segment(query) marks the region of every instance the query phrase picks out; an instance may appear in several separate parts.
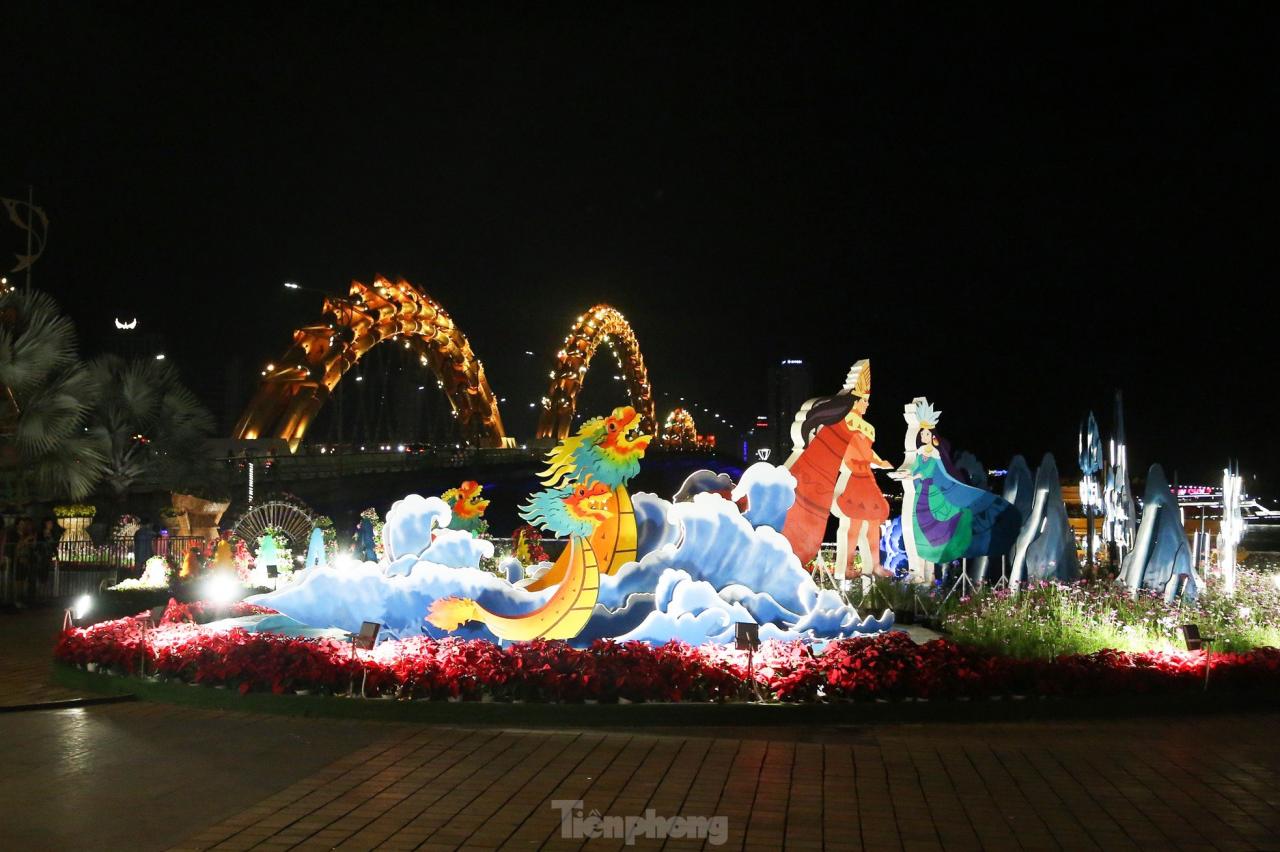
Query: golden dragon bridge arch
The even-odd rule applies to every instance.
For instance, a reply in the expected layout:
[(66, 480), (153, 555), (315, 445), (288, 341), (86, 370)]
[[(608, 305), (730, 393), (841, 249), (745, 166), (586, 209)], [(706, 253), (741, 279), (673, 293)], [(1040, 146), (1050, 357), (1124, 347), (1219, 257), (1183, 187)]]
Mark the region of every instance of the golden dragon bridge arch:
[(430, 368), (444, 390), (464, 438), (477, 446), (500, 447), (514, 444), (505, 434), (497, 403), (481, 364), (464, 335), (439, 303), (407, 281), (376, 278), (371, 286), (353, 280), (348, 298), (328, 297), (324, 303), (324, 321), (295, 330), (292, 345), (279, 360), (267, 365), (257, 392), (234, 429), (233, 439), (284, 438), (294, 450), (344, 374), (376, 345), (398, 343), (414, 352), (422, 365)]
[(618, 356), (631, 403), (640, 416), (640, 430), (646, 434), (655, 434), (655, 406), (643, 358), (634, 333), (623, 315), (610, 305), (598, 304), (577, 318), (557, 355), (547, 395), (542, 400), (542, 410), (537, 431), (537, 438), (563, 439), (569, 434), (576, 409), (576, 398), (582, 387), (590, 363), (600, 345), (611, 345)]

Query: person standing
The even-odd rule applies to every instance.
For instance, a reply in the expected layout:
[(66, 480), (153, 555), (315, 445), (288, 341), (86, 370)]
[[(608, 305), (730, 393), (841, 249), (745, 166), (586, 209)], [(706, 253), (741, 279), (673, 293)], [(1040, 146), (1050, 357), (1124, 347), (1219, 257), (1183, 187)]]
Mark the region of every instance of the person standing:
[(36, 571), (36, 530), (31, 517), (24, 516), (18, 520), (16, 531), (15, 568), (16, 583), (15, 594), (15, 604), (20, 608), (24, 608), (29, 602), (32, 595), (32, 587)]
[(146, 563), (155, 553), (155, 542), (156, 534), (154, 526), (148, 517), (144, 516), (133, 536), (134, 550), (134, 558), (135, 572), (139, 573), (145, 570)]
[(37, 552), (37, 568), (36, 581), (38, 586), (42, 591), (50, 588), (50, 579), (57, 556), (57, 548), (62, 532), (53, 518), (49, 517), (43, 520), (37, 536), (36, 548)]

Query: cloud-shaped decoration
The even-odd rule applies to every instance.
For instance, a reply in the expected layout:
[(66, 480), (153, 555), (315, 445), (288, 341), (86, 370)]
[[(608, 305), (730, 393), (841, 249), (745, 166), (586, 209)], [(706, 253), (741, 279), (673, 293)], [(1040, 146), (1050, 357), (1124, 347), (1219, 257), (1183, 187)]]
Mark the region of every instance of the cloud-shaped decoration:
[(734, 504), (715, 495), (701, 494), (688, 503), (666, 504), (669, 522), (684, 532), (678, 543), (665, 543), (645, 556), (637, 563), (627, 563), (615, 575), (602, 577), (598, 602), (610, 608), (623, 607), (629, 595), (655, 591), (664, 571), (670, 569), (687, 572), (693, 579), (706, 581), (718, 589), (737, 586), (768, 593), (776, 605), (791, 613), (807, 613), (818, 596), (818, 589), (807, 572), (803, 570), (785, 538), (768, 526), (753, 528)]
[(629, 633), (638, 627), (654, 610), (654, 595), (650, 593), (633, 594), (626, 599), (626, 603), (620, 608), (610, 608), (597, 604), (590, 619), (582, 632), (571, 644), (584, 647), (597, 639), (610, 639)]
[(346, 638), (346, 632), (336, 628), (313, 628), (285, 615), (275, 614), (256, 614), (252, 615), (223, 619), (207, 624), (211, 628), (223, 630), (240, 629), (250, 633), (265, 633), (302, 638), (335, 639), (342, 640)]
[(641, 492), (631, 495), (637, 528), (637, 557), (641, 558), (656, 549), (666, 544), (674, 544), (678, 541), (680, 534), (679, 526), (667, 518), (672, 503), (653, 494)]
[(748, 467), (732, 494), (734, 501), (747, 496), (747, 508), (744, 515), (753, 527), (768, 526), (781, 532), (787, 512), (795, 501), (796, 478), (786, 468), (772, 465), (766, 462), (759, 462)]
[(527, 587), (546, 573), (554, 566), (554, 562), (544, 561), (523, 568), (523, 577), (512, 584), (520, 588)]
[[(761, 639), (831, 638), (883, 630), (892, 625), (891, 612), (880, 620), (862, 619), (833, 592), (819, 590), (780, 534), (768, 525), (754, 528), (733, 503), (713, 494), (699, 494), (689, 503), (672, 504), (646, 495), (636, 495), (637, 517), (643, 519), (654, 547), (637, 562), (627, 563), (615, 574), (602, 576), (594, 615), (573, 644), (583, 646), (597, 638), (642, 639), (658, 644), (677, 639), (693, 643), (733, 641), (735, 621), (759, 622)], [(547, 601), (555, 589), (529, 593), (478, 567), (478, 554), (491, 555), (491, 544), (438, 526), (442, 514), (427, 497), (401, 500), (389, 515), (388, 527), (396, 533), (397, 546), (409, 550), (421, 543), (421, 531), (435, 527), (435, 542), (428, 541), (418, 555), (402, 552), (382, 564), (367, 562), (341, 568), (319, 565), (280, 590), (251, 598), (313, 628), (337, 628), (355, 633), (364, 620), (380, 622), (387, 636), (402, 638), (422, 633), (498, 640), (481, 625), (473, 622), (448, 635), (423, 620), (433, 601), (448, 596), (471, 598), (490, 611), (510, 616), (532, 611)], [(446, 567), (445, 561), (467, 567)]]
[(421, 554), (421, 560), (454, 567), (479, 568), (480, 558), (491, 558), (494, 553), (494, 545), (490, 540), (476, 538), (466, 531), (445, 529), (437, 531), (435, 540)]
[(708, 642), (725, 643), (732, 642), (736, 631), (731, 614), (724, 609), (712, 608), (693, 613), (688, 612), (676, 614), (654, 611), (635, 629), (619, 637), (618, 641), (643, 641), (652, 644), (664, 644), (669, 641), (676, 640), (697, 646)]
[[(583, 635), (592, 637), (619, 636), (657, 640), (664, 630), (676, 631), (667, 636), (688, 639), (701, 631), (701, 641), (731, 641), (733, 620), (755, 621), (761, 625), (761, 637), (800, 638), (802, 634), (825, 638), (884, 630), (893, 624), (892, 614), (864, 621), (832, 591), (820, 592), (780, 534), (767, 526), (753, 529), (733, 504), (715, 495), (697, 495), (692, 502), (676, 504), (662, 502), (668, 513), (668, 522), (684, 531), (677, 543), (666, 543), (610, 576), (602, 576), (597, 610)], [(699, 582), (697, 598), (676, 595), (675, 590), (680, 581)], [(725, 617), (704, 615), (709, 608), (725, 612)], [(705, 598), (708, 590), (716, 592), (718, 605)], [(625, 626), (626, 632), (607, 632)]]
[(413, 493), (394, 503), (387, 514), (383, 535), (386, 557), (393, 562), (402, 556), (411, 555), (421, 557), (432, 542), (433, 530), (442, 530), (449, 525), (452, 515), (451, 507), (437, 496), (425, 497)]
[(737, 583), (757, 591), (768, 591), (780, 605), (794, 612), (807, 612), (817, 595), (817, 588), (808, 573), (804, 571), (785, 538), (769, 526), (754, 528), (732, 503), (714, 495), (696, 495), (692, 502), (672, 505), (669, 515), (684, 531), (679, 545), (667, 546), (646, 556), (641, 562), (688, 571), (696, 579), (706, 579), (719, 589)]
[(819, 637), (830, 637), (860, 633), (880, 632), (892, 626), (895, 620), (893, 612), (886, 608), (878, 619), (869, 615), (865, 618), (859, 619), (857, 612), (846, 605), (837, 593), (825, 588), (820, 593), (814, 607), (802, 616), (794, 626), (795, 632), (806, 633)]
[(736, 622), (755, 622), (750, 614), (740, 605), (727, 602), (720, 598), (711, 584), (704, 581), (694, 581), (686, 571), (668, 570), (663, 573), (654, 596), (654, 611), (635, 629), (618, 637), (618, 641), (640, 640), (657, 643), (674, 639), (694, 645), (702, 644), (709, 641), (722, 642), (732, 641)]
[(501, 561), (498, 567), (499, 573), (506, 577), (507, 581), (514, 585), (524, 578), (524, 566), (515, 556), (508, 556)]
[(748, 611), (757, 623), (794, 623), (800, 620), (800, 615), (781, 606), (766, 592), (757, 593), (740, 584), (733, 584), (719, 591), (719, 596), (727, 602), (740, 605)]
[[(425, 624), (424, 618), (433, 600), (453, 595), (475, 599), (489, 611), (512, 615), (531, 611), (544, 604), (554, 590), (531, 593), (513, 587), (494, 574), (474, 568), (456, 568), (420, 560), (405, 573), (388, 573), (376, 562), (357, 563), (340, 569), (322, 565), (309, 570), (305, 577), (276, 591), (248, 598), (250, 602), (264, 605), (314, 628), (335, 628), (356, 633), (364, 620), (383, 624), (383, 633), (394, 638), (404, 638), (426, 632), (439, 638), (447, 634)], [(472, 623), (452, 634), (466, 638), (484, 638), (497, 641), (483, 626)]]
[[(663, 574), (654, 597), (654, 608), (637, 627), (617, 637), (619, 641), (639, 640), (657, 644), (674, 639), (695, 645), (711, 642), (723, 644), (733, 642), (736, 631), (735, 624), (741, 622), (751, 623), (756, 619), (739, 603), (727, 600), (707, 582), (693, 580), (685, 571), (669, 570)], [(820, 608), (802, 619), (793, 627), (766, 622), (760, 625), (760, 639), (790, 640), (815, 637), (821, 631), (828, 636), (861, 632), (877, 632), (889, 628), (893, 622), (892, 614), (887, 612), (880, 621), (870, 618), (859, 620), (855, 611), (843, 606), (831, 591), (819, 597)]]
[(673, 498), (673, 502), (686, 502), (692, 499), (695, 494), (702, 493), (718, 493), (727, 494), (734, 489), (735, 484), (731, 476), (725, 472), (718, 473), (706, 469), (696, 471), (687, 477)]

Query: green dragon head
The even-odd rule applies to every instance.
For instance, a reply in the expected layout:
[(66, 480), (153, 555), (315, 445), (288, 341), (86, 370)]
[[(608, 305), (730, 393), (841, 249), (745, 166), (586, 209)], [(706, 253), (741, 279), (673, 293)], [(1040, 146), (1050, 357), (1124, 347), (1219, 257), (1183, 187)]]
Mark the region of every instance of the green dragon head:
[(607, 504), (610, 497), (610, 489), (601, 482), (586, 484), (571, 481), (562, 486), (545, 490), (531, 496), (529, 503), (521, 509), (520, 516), (530, 523), (548, 530), (560, 537), (574, 535), (585, 537), (591, 536), (595, 528), (612, 516)]
[(592, 419), (581, 425), (576, 436), (564, 438), (557, 447), (548, 453), (549, 467), (540, 474), (544, 485), (555, 487), (569, 480), (601, 482), (611, 489), (623, 485), (638, 473), (641, 459), (653, 436), (639, 434), (640, 416), (632, 406), (623, 406), (614, 409), (609, 417)]

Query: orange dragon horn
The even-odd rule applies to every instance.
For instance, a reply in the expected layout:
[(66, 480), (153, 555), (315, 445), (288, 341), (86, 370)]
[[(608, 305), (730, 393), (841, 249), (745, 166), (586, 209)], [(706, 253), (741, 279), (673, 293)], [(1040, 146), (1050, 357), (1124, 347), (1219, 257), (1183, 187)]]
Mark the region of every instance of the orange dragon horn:
[(435, 600), (430, 607), (426, 619), (429, 623), (438, 628), (447, 631), (455, 630), (467, 621), (476, 620), (477, 614), (477, 605), (475, 601), (470, 599), (452, 596)]

